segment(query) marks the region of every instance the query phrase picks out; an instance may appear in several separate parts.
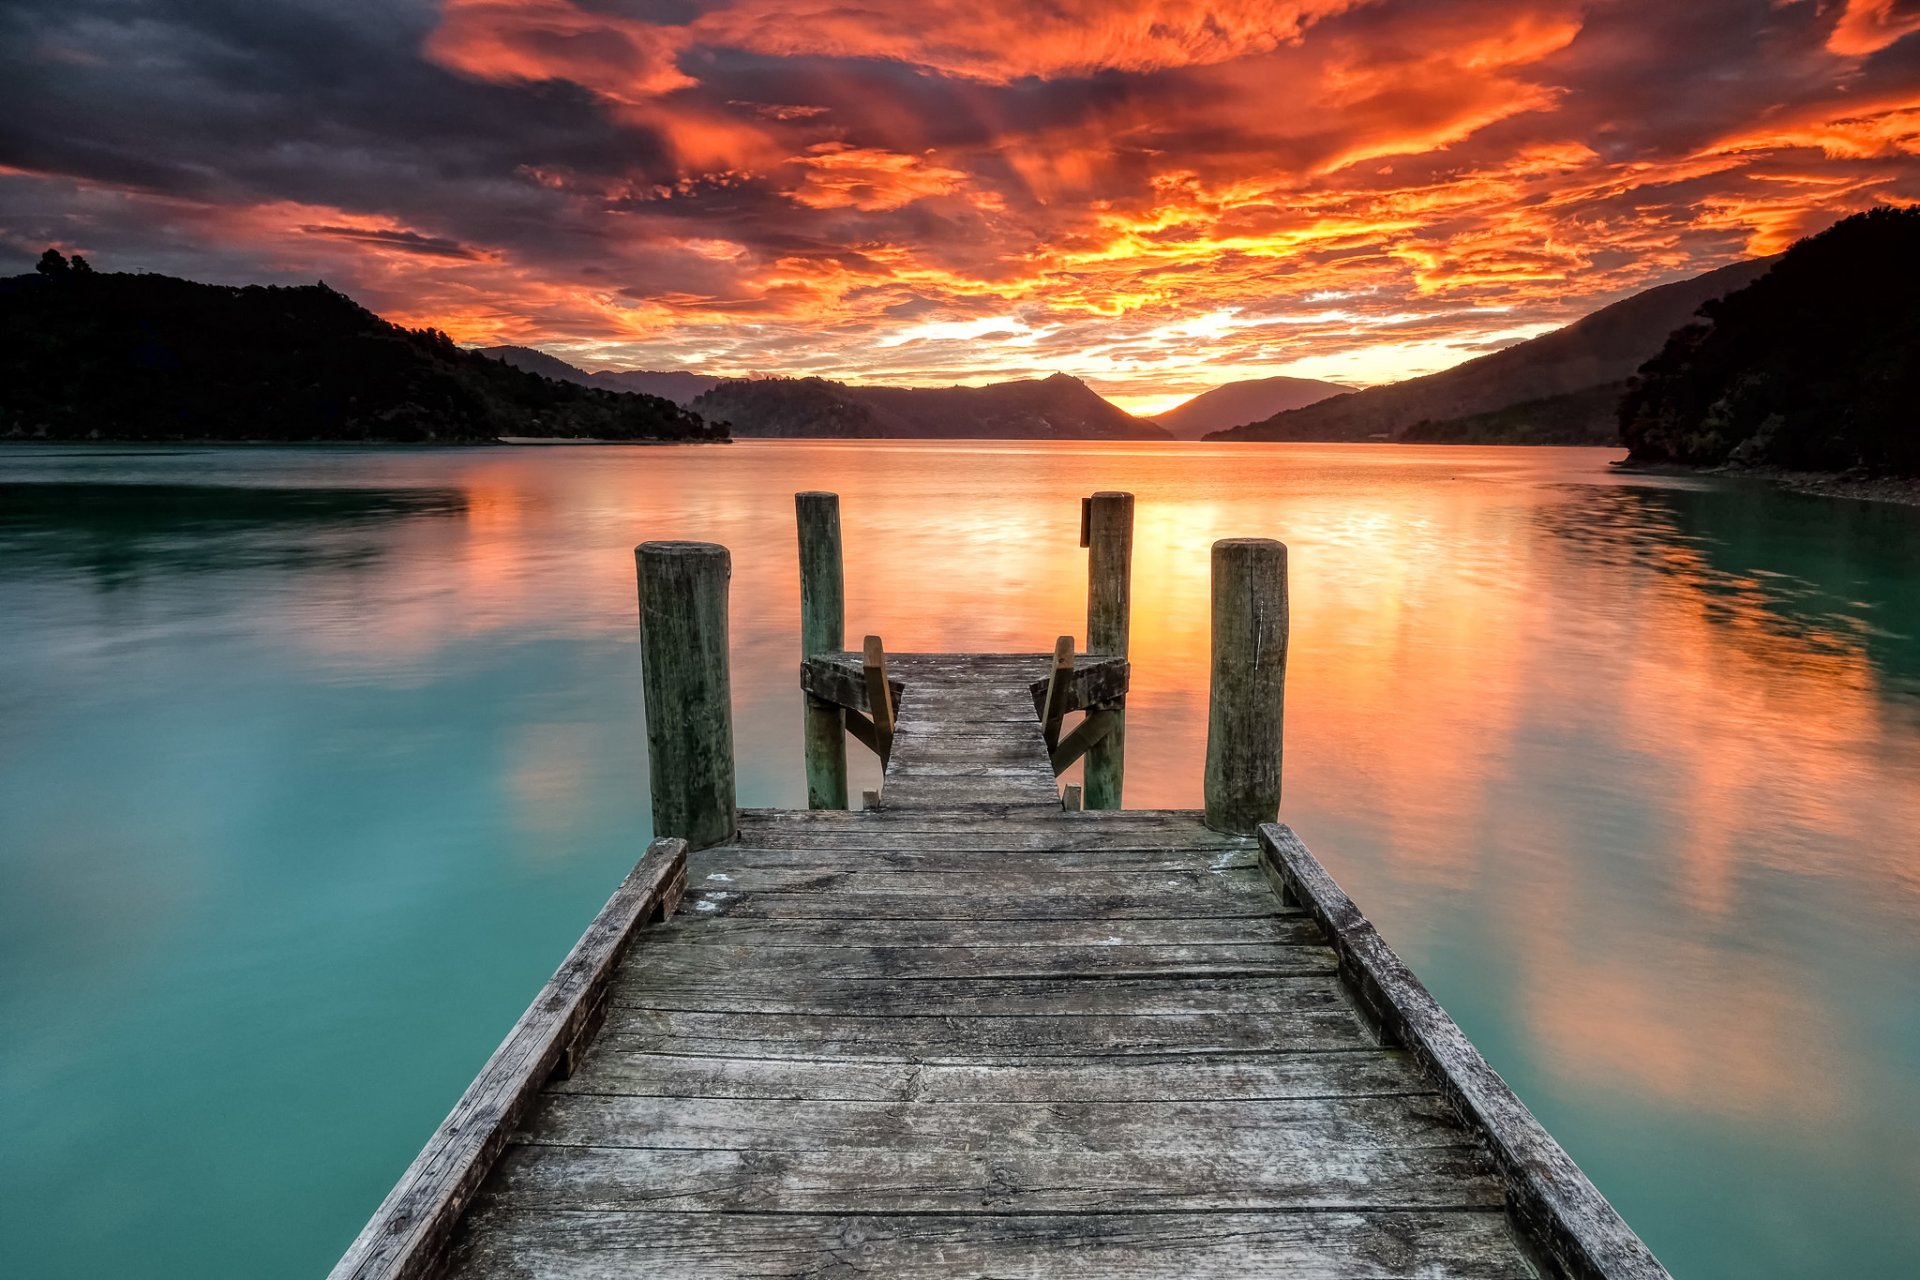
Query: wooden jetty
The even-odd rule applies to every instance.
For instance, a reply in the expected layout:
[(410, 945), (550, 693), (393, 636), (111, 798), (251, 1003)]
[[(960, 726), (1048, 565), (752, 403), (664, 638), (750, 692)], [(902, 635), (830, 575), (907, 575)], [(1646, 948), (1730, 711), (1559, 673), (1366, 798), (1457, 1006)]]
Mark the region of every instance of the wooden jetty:
[[(1214, 546), (1214, 644), (1204, 812), (1121, 809), (1132, 498), (1097, 494), (1082, 510), (1090, 567), (1088, 643), (1024, 655), (887, 654), (877, 637), (846, 651), (837, 498), (799, 495), (808, 811), (736, 810), (727, 657), (727, 551), (699, 543), (648, 543), (637, 550), (656, 839), (334, 1270), (335, 1280), (414, 1277), (1184, 1277), (1547, 1277), (1651, 1280), (1667, 1273), (1277, 816), (1287, 623), (1284, 546), (1237, 539)], [(884, 761), (883, 788), (847, 811), (848, 736)], [(1062, 795), (1057, 775), (1084, 757), (1084, 791)]]

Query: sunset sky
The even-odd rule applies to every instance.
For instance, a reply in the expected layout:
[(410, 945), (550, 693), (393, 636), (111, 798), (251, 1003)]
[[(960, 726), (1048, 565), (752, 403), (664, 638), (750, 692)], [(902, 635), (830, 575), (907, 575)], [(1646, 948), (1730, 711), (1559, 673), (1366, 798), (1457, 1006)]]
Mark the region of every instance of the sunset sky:
[(1225, 380), (1285, 373), (1366, 384), (1429, 371), (1549, 329), (1638, 289), (1761, 253), (1874, 203), (1920, 201), (1920, 0), (1427, 0), (1050, 0), (169, 0), (11, 0), (0, 18), (0, 272), (24, 271), (47, 244), (85, 253), (103, 270), (154, 270), (231, 283), (325, 280), (396, 321), (439, 326), (463, 342), (536, 344), (586, 366), (801, 373), (918, 385), (1073, 372), (1134, 411), (1150, 412)]

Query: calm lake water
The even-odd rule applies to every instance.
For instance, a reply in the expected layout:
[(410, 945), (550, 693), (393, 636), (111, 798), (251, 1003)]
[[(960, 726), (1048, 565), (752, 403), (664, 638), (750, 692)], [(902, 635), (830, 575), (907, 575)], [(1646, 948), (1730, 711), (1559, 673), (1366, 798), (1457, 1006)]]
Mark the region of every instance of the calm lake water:
[(733, 548), (734, 685), (744, 805), (802, 805), (793, 491), (823, 487), (843, 494), (850, 634), (881, 633), (891, 649), (1042, 649), (1085, 626), (1078, 497), (1106, 487), (1138, 494), (1128, 803), (1198, 805), (1206, 712), (1208, 545), (1220, 536), (1278, 536), (1292, 546), (1292, 627), (1285, 815), (1543, 1120), (1681, 1279), (1916, 1275), (1920, 1229), (1920, 512), (1713, 482), (1618, 477), (1596, 450), (768, 443), (702, 449), (5, 449), (0, 476), (0, 1273), (24, 1277), (297, 1277), (323, 1274), (641, 850), (649, 833), (631, 546), (650, 537), (697, 537)]

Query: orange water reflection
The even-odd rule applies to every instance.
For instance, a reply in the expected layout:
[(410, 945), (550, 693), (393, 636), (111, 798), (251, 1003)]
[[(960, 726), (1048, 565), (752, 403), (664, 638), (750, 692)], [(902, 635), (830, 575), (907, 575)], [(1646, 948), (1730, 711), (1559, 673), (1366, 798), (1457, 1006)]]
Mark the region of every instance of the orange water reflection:
[[(1084, 627), (1085, 557), (1077, 545), (1078, 497), (1104, 487), (1137, 493), (1128, 803), (1147, 807), (1198, 803), (1208, 655), (1208, 546), (1222, 536), (1275, 535), (1291, 545), (1293, 639), (1288, 691), (1287, 815), (1408, 954), (1444, 953), (1462, 929), (1487, 930), (1513, 962), (1499, 979), (1526, 1055), (1570, 1089), (1629, 1094), (1696, 1114), (1771, 1115), (1788, 1128), (1863, 1119), (1885, 1066), (1832, 1048), (1856, 1032), (1835, 1022), (1796, 902), (1842, 898), (1867, 938), (1906, 936), (1919, 918), (1920, 717), (1898, 711), (1868, 641), (1883, 624), (1872, 600), (1806, 605), (1789, 580), (1716, 565), (1713, 544), (1680, 527), (1660, 490), (1627, 487), (1594, 451), (1356, 450), (1304, 446), (1226, 451), (1182, 447), (749, 443), (722, 449), (486, 453), (465, 466), (465, 524), (420, 524), (407, 554), (349, 581), (318, 615), (348, 622), (298, 628), (294, 643), (336, 679), (389, 681), (430, 670), (449, 639), (499, 631), (634, 645), (631, 545), (646, 538), (696, 537), (732, 548), (735, 699), (747, 804), (798, 802), (797, 589), (791, 493), (815, 487), (842, 493), (850, 635), (880, 633), (892, 649), (1038, 650)], [(531, 725), (504, 781), (527, 832), (561, 831), (578, 808), (588, 729)]]

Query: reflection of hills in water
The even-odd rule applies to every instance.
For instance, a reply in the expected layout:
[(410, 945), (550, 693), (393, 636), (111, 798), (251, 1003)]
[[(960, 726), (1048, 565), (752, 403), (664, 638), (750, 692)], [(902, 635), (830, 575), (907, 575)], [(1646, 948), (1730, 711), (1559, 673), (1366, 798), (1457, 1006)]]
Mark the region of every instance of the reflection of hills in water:
[(1891, 504), (1857, 503), (1780, 493), (1769, 486), (1717, 486), (1710, 488), (1578, 487), (1573, 501), (1539, 507), (1535, 519), (1551, 533), (1609, 564), (1640, 564), (1697, 592), (1703, 616), (1734, 634), (1746, 633), (1774, 652), (1783, 641), (1809, 654), (1860, 655), (1878, 672), (1888, 693), (1920, 701), (1920, 593), (1913, 589), (1912, 549), (1920, 535), (1920, 513)]
[(103, 588), (121, 585), (150, 572), (190, 573), (262, 568), (338, 567), (369, 562), (381, 556), (385, 537), (373, 530), (401, 520), (464, 514), (467, 504), (464, 492), (450, 488), (252, 487), (217, 485), (85, 482), (81, 483), (0, 483), (0, 576), (13, 576), (54, 565), (88, 572)]

